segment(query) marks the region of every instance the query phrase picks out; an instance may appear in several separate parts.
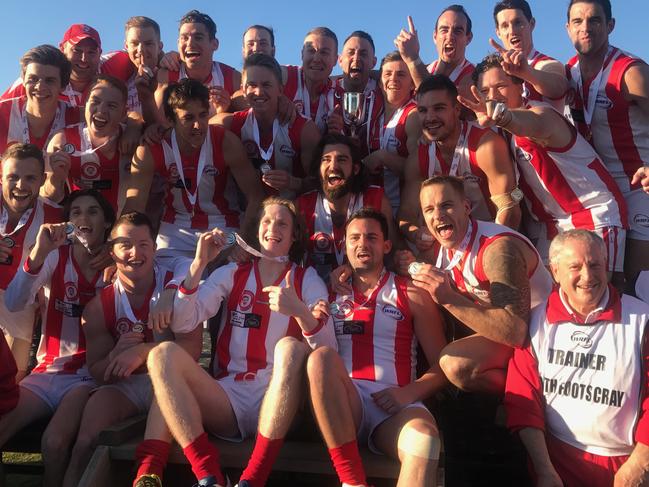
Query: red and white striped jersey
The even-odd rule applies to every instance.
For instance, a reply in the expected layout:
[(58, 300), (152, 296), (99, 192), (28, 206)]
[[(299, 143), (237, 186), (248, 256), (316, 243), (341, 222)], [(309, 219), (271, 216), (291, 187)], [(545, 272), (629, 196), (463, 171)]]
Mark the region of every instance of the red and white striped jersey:
[[(314, 266), (323, 279), (327, 279), (331, 271), (345, 262), (345, 226), (335, 226), (332, 220), (329, 203), (321, 191), (314, 190), (300, 196), (297, 201), (298, 208), (306, 223), (309, 239), (307, 252), (309, 264)], [(347, 218), (357, 210), (363, 207), (370, 207), (381, 212), (383, 193), (382, 187), (370, 186), (361, 194), (350, 194), (347, 212)]]
[[(530, 84), (523, 82), (523, 95), (528, 102), (533, 105), (537, 102), (551, 103), (553, 100), (542, 95)], [(534, 49), (528, 54), (527, 61), (530, 67), (535, 68), (538, 63), (546, 61), (556, 61), (555, 59)]]
[[(380, 148), (380, 143), (381, 115), (384, 109), (384, 101), (382, 92), (376, 80), (369, 78), (363, 92), (365, 96), (365, 110), (364, 119), (361, 126), (357, 128), (356, 134), (360, 141), (361, 145), (361, 157), (365, 157), (370, 153)], [(343, 101), (345, 90), (343, 83), (345, 79), (341, 77), (336, 80), (334, 87), (336, 104), (343, 105)], [(350, 125), (345, 122), (345, 134), (350, 136), (351, 132)]]
[(2, 153), (11, 145), (15, 143), (31, 143), (36, 145), (42, 150), (46, 149), (47, 145), (54, 134), (68, 125), (79, 123), (80, 119), (80, 109), (68, 107), (63, 101), (59, 101), (57, 109), (49, 129), (44, 135), (38, 138), (33, 135), (29, 127), (26, 109), (27, 97), (19, 97), (21, 98), (2, 100), (0, 102), (0, 153)]
[(340, 355), (351, 378), (367, 380), (393, 386), (403, 386), (412, 382), (416, 376), (416, 341), (412, 315), (407, 294), (408, 279), (386, 271), (381, 276), (376, 287), (368, 298), (354, 289), (353, 295), (335, 295), (330, 307)]
[(312, 119), (318, 127), (321, 133), (325, 133), (327, 128), (327, 120), (328, 114), (335, 108), (335, 91), (332, 83), (330, 79), (325, 83), (318, 98), (311, 100), (305, 81), (302, 67), (290, 65), (285, 66), (287, 73), (287, 78), (284, 88), (284, 95), (294, 102), (298, 113), (308, 119)]
[(611, 226), (627, 228), (627, 216), (626, 203), (615, 182), (593, 149), (579, 133), (570, 125), (572, 139), (567, 146), (559, 148), (546, 147), (526, 137), (516, 136), (511, 137), (512, 149), (520, 176), (519, 185), (524, 193), (527, 206), (533, 217), (539, 221), (547, 223), (548, 240), (561, 231), (578, 228), (591, 230)]
[(131, 161), (129, 155), (122, 155), (118, 145), (112, 158), (107, 158), (100, 149), (92, 144), (86, 123), (82, 123), (65, 128), (64, 133), (66, 144), (72, 144), (74, 151), (70, 156), (71, 161), (67, 184), (70, 190), (85, 189), (90, 188), (100, 191), (116, 211), (121, 200), (125, 195), (126, 188), (120, 186), (128, 179)]
[(591, 313), (592, 317), (583, 321), (577, 318), (559, 289), (553, 292), (547, 302), (532, 311), (529, 330), (531, 351), (538, 362), (537, 367), (543, 390), (545, 420), (548, 432), (562, 441), (582, 450), (603, 456), (629, 455), (635, 445), (634, 434), (641, 411), (642, 391), (645, 379), (643, 372), (646, 364), (642, 349), (646, 326), (649, 321), (649, 305), (629, 296), (620, 296), (611, 288), (605, 295), (598, 311)]
[(173, 271), (161, 266), (156, 263), (153, 268), (154, 276), (154, 282), (149, 291), (149, 297), (139, 309), (132, 309), (127, 293), (118, 277), (114, 282), (101, 290), (100, 295), (104, 317), (105, 326), (116, 344), (122, 334), (131, 332), (144, 333), (144, 343), (154, 342), (154, 332), (147, 325), (150, 308), (158, 301), (167, 284), (173, 280), (182, 279), (180, 268), (186, 270), (188, 266), (179, 266), (175, 275)]
[[(240, 138), (246, 150), (248, 157), (258, 169), (265, 161), (274, 169), (281, 169), (296, 177), (301, 178), (305, 176), (301, 155), (301, 134), (307, 119), (298, 115), (291, 125), (278, 125), (274, 138), (256, 140), (260, 136), (255, 134), (256, 119), (252, 108), (244, 111), (234, 112), (232, 120), (230, 130)], [(260, 148), (270, 152), (271, 143), (273, 147), (271, 158), (267, 162), (262, 157)], [(291, 198), (295, 196), (292, 192), (285, 191), (282, 195)], [(269, 194), (276, 193), (271, 187), (265, 186)]]
[[(416, 103), (410, 99), (407, 103), (397, 109), (388, 121), (385, 117), (385, 112), (381, 113), (379, 124), (379, 136), (380, 144), (379, 148), (398, 155), (402, 157), (407, 158), (409, 154), (407, 145), (408, 139), (406, 128), (407, 119), (411, 112), (416, 111)], [(378, 184), (382, 186), (395, 214), (399, 207), (400, 201), (401, 181), (400, 177), (387, 167), (383, 168), (382, 181)]]
[[(131, 63), (127, 52), (123, 51), (114, 51), (106, 54), (102, 54), (98, 69), (99, 73), (109, 75), (126, 82), (135, 70), (135, 66)], [(59, 98), (69, 106), (77, 108), (85, 106), (89, 93), (89, 89), (92, 83), (90, 81), (83, 92), (76, 91), (69, 83), (64, 89)], [(0, 97), (0, 100), (25, 96), (26, 92), (22, 82), (22, 78), (17, 78), (10, 88)]]
[(570, 84), (570, 90), (566, 102), (569, 107), (572, 118), (580, 133), (590, 141), (624, 194), (640, 187), (631, 185), (631, 178), (639, 167), (649, 165), (649, 120), (637, 103), (626, 101), (622, 93), (622, 83), (627, 69), (634, 64), (645, 64), (642, 60), (617, 48), (610, 46), (600, 73), (592, 81), (582, 80), (578, 56), (573, 57), (566, 65), (566, 74)]
[(36, 357), (38, 363), (32, 371), (42, 373), (75, 374), (88, 375), (85, 367), (86, 357), (85, 335), (81, 327), (81, 317), (84, 306), (106, 285), (101, 278), (101, 273), (97, 272), (91, 281), (86, 280), (73, 256), (73, 245), (64, 245), (48, 255), (40, 269), (34, 271), (25, 263), (18, 271), (5, 292), (5, 301), (8, 308), (14, 310), (22, 309), (34, 299), (42, 286), (44, 288), (45, 310), (41, 317), (41, 337)]
[[(465, 59), (457, 65), (448, 77), (458, 88), (462, 82), (466, 77), (471, 78), (472, 75), (475, 69), (475, 66), (467, 60)], [(429, 73), (434, 74), (439, 62), (437, 59), (427, 66), (427, 68)]]
[(463, 177), (466, 196), (470, 200), (472, 209), (471, 213), (474, 218), (487, 221), (493, 221), (495, 217), (495, 208), (490, 199), (491, 195), (489, 189), (487, 177), (478, 164), (476, 154), (482, 138), (488, 129), (484, 129), (474, 122), (462, 121), (460, 133), (452, 161), (445, 161), (436, 143), (428, 144), (419, 143), (418, 159), (421, 177), (425, 180), (435, 175), (447, 175)]
[[(215, 315), (224, 302), (227, 307), (223, 310), (216, 346), (217, 367), (214, 372), (217, 378), (234, 375), (236, 380), (243, 380), (250, 375), (273, 366), (275, 346), (279, 340), (287, 336), (298, 338), (303, 336), (312, 348), (324, 345), (337, 347), (332, 327), (323, 320), (319, 326), (309, 334), (303, 333), (295, 318), (271, 311), (268, 304), (268, 294), (264, 292), (257, 260), (243, 264), (229, 264), (215, 270), (196, 290), (186, 290), (181, 284), (175, 301), (171, 328), (173, 332), (190, 332), (204, 320)], [(320, 300), (328, 301), (326, 287), (313, 268), (303, 268), (289, 263), (273, 285), (286, 288), (286, 274), (292, 269), (293, 280), (292, 285), (298, 297), (310, 307)]]
[[(33, 207), (25, 212), (18, 223), (13, 229), (9, 228), (0, 229), (0, 236), (5, 242), (11, 246), (11, 257), (8, 264), (0, 264), (0, 289), (6, 290), (13, 277), (24, 263), (36, 241), (36, 237), (41, 225), (45, 223), (60, 223), (62, 220), (61, 208), (44, 199), (38, 197)], [(2, 213), (0, 220), (4, 220), (5, 211), (4, 204), (0, 196), (0, 213)]]
[[(217, 228), (239, 228), (239, 212), (235, 185), (225, 161), (223, 150), (223, 140), (225, 129), (215, 125), (210, 125), (208, 134), (201, 149), (192, 154), (182, 156), (182, 161), (177, 161), (173, 148), (172, 135), (161, 143), (150, 146), (155, 163), (156, 170), (166, 182), (165, 211), (161, 220), (188, 229), (203, 230)], [(200, 172), (201, 162), (201, 153), (205, 153), (205, 159)], [(191, 202), (190, 195), (196, 195), (195, 203)], [(182, 167), (182, 178), (179, 168), (179, 163)]]
[[(230, 66), (221, 62), (213, 61), (211, 74), (208, 77), (203, 83), (207, 87), (222, 87), (231, 95), (241, 88), (238, 86), (234, 86), (233, 74), (236, 71)], [(168, 82), (170, 83), (179, 81), (188, 77), (184, 63), (181, 63), (179, 71), (168, 71)]]
[(458, 290), (473, 299), (475, 298), (490, 303), (490, 284), (483, 267), (483, 255), (487, 248), (498, 239), (504, 237), (510, 237), (517, 238), (524, 242), (537, 256), (537, 262), (535, 267), (528, 270), (531, 300), (531, 307), (535, 306), (547, 298), (552, 289), (553, 281), (538, 252), (531, 242), (523, 235), (503, 225), (477, 220), (470, 220), (470, 225), (459, 249), (451, 250), (442, 248), (438, 255), (436, 267), (450, 271)]

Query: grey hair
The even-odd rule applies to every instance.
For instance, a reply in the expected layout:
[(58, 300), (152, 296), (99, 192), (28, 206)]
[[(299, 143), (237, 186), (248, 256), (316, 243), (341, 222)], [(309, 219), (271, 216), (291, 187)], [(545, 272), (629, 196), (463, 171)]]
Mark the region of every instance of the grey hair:
[(605, 255), (608, 253), (603, 239), (598, 235), (588, 230), (582, 229), (572, 229), (558, 234), (552, 241), (549, 250), (549, 260), (552, 265), (557, 265), (561, 254), (567, 241), (571, 240), (575, 240), (594, 245)]

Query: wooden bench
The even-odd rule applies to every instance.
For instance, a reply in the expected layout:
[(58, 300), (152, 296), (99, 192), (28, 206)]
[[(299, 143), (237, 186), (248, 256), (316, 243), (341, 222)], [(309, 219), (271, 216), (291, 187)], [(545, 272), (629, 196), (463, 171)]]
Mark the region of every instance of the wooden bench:
[[(110, 429), (101, 434), (98, 445), (78, 487), (112, 487), (118, 485), (115, 465), (125, 465), (134, 461), (137, 444), (141, 441), (145, 423), (143, 418), (137, 418)], [(273, 467), (273, 471), (336, 476), (326, 446), (321, 442), (294, 440), (287, 440), (283, 446), (280, 454)], [(220, 450), (220, 463), (224, 469), (242, 470), (246, 466), (254, 445), (254, 440), (247, 440), (240, 443), (235, 443), (211, 437), (211, 441)], [(361, 456), (368, 478), (397, 480), (400, 467), (399, 462), (384, 456), (374, 454), (366, 449), (361, 449)], [(189, 463), (178, 445), (173, 445), (169, 458), (169, 464), (184, 465)], [(444, 487), (443, 457), (439, 466), (437, 487)]]

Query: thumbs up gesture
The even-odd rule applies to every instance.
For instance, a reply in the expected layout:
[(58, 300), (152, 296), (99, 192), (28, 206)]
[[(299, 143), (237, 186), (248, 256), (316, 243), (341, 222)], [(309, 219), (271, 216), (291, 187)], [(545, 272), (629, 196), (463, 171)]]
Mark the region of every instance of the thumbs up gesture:
[(285, 286), (265, 286), (262, 291), (268, 293), (269, 299), (269, 306), (272, 311), (280, 313), (289, 316), (301, 317), (310, 313), (305, 303), (299, 299), (294, 288), (293, 278), (295, 273), (291, 266), (285, 277)]

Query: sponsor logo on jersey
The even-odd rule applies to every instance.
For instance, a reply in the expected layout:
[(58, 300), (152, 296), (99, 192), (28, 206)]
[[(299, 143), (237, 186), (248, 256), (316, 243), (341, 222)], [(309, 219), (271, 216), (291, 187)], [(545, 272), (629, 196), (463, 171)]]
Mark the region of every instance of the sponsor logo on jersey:
[(219, 169), (212, 165), (209, 165), (203, 168), (203, 174), (207, 176), (216, 177), (219, 175)]
[(592, 347), (592, 340), (589, 335), (584, 332), (578, 331), (574, 331), (571, 336), (571, 341), (579, 346), (587, 349)]
[(389, 304), (385, 304), (387, 305), (384, 305), (382, 310), (384, 314), (385, 314), (398, 321), (403, 320), (404, 318), (403, 313), (397, 308)]
[(283, 144), (280, 148), (280, 152), (284, 155), (288, 157), (294, 157), (296, 153), (290, 146)]
[(612, 108), (613, 107), (613, 103), (607, 96), (602, 94), (598, 94), (598, 95), (595, 102), (597, 106), (603, 109), (608, 110)]
[(642, 214), (636, 214), (633, 220), (636, 225), (639, 225), (645, 227), (649, 227), (649, 216)]

